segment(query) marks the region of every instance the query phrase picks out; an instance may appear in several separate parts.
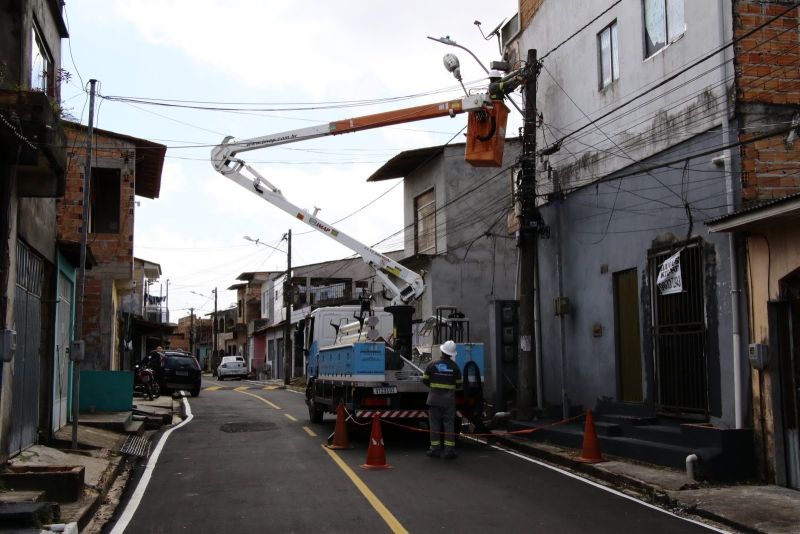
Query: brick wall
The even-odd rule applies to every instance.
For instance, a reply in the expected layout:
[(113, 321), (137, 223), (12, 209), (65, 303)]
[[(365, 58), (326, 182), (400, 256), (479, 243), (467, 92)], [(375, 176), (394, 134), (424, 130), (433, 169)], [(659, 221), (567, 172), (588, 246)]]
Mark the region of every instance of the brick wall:
[[(113, 294), (116, 281), (127, 281), (132, 279), (135, 184), (134, 180), (135, 148), (132, 142), (96, 132), (93, 151), (97, 162), (92, 166), (120, 169), (120, 231), (116, 233), (88, 233), (88, 243), (93, 257), (98, 264), (87, 270), (84, 297), (83, 331), (86, 353), (85, 369), (110, 369), (117, 354), (112, 332), (117, 312), (115, 308)], [(67, 141), (67, 162), (65, 195), (56, 202), (56, 219), (58, 239), (80, 242), (81, 238), (83, 207), (83, 176), (86, 160), (86, 129), (66, 125)]]
[[(768, 132), (787, 127), (800, 103), (800, 45), (797, 25), (800, 21), (800, 10), (796, 7), (789, 10), (791, 2), (782, 1), (734, 0), (734, 38), (741, 38), (735, 45), (736, 101), (740, 129), (739, 140), (746, 143), (739, 148), (742, 161), (742, 195), (745, 203), (776, 198), (800, 191), (800, 141), (790, 145), (786, 143), (787, 133), (755, 142), (747, 142)], [(742, 38), (749, 31), (779, 15), (783, 16), (749, 36)]]
[(542, 4), (545, 0), (519, 0), (519, 10), (520, 28), (523, 29), (527, 27), (531, 20)]
[[(120, 232), (116, 234), (90, 234), (89, 240), (93, 256), (99, 264), (118, 262), (123, 262), (130, 266), (133, 260), (134, 199), (135, 191), (133, 174), (135, 154), (133, 145), (129, 142), (102, 135), (95, 135), (94, 145), (97, 162), (95, 166), (117, 168), (121, 169), (120, 199)], [(65, 194), (57, 203), (57, 222), (59, 239), (79, 242), (81, 238), (81, 226), (83, 206), (83, 177), (86, 159), (85, 152), (86, 138), (85, 131), (67, 128), (68, 153)]]

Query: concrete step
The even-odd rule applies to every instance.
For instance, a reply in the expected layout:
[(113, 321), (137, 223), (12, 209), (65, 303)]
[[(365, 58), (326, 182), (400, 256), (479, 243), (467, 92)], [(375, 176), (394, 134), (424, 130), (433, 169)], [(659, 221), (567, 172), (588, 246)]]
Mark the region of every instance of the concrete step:
[(606, 413), (604, 414), (596, 414), (594, 417), (596, 422), (601, 421), (614, 423), (625, 426), (634, 426), (659, 424), (658, 418), (654, 416), (621, 414), (613, 413)]
[(636, 425), (626, 428), (624, 434), (627, 437), (660, 443), (676, 445), (687, 445), (692, 443), (686, 437), (679, 426), (671, 425), (654, 424), (650, 425)]
[(41, 502), (45, 500), (45, 491), (41, 490), (32, 490), (28, 491), (8, 491), (0, 492), (0, 505), (14, 503), (30, 503)]
[(0, 503), (0, 524), (4, 528), (11, 528), (38, 527), (53, 522), (59, 518), (59, 508), (56, 503), (46, 502), (34, 502), (32, 503)]
[(85, 466), (73, 466), (11, 465), (5, 468), (0, 474), (0, 479), (6, 487), (12, 490), (22, 490), (45, 491), (47, 500), (62, 502), (75, 502), (79, 497), (83, 489), (85, 480)]
[(78, 418), (80, 425), (89, 426), (119, 432), (124, 432), (125, 427), (131, 420), (133, 412), (127, 411), (125, 412), (97, 412), (95, 413), (81, 412)]
[(132, 420), (125, 425), (125, 431), (129, 434), (141, 435), (144, 431), (145, 423), (144, 419), (140, 419), (138, 420)]
[[(602, 426), (596, 422), (595, 426), (598, 436), (598, 440), (602, 453), (679, 469), (685, 468), (685, 457), (695, 451), (691, 446), (635, 438), (624, 435), (608, 435), (605, 431), (601, 431)], [(578, 450), (582, 449), (583, 444), (584, 426), (571, 424), (544, 428), (523, 436), (535, 441), (545, 441)], [(518, 430), (531, 426), (512, 422), (513, 429)]]

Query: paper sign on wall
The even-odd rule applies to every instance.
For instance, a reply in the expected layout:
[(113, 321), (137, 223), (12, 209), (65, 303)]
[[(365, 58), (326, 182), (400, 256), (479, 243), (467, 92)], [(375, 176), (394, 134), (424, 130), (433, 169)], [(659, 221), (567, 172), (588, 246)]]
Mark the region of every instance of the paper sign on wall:
[(657, 279), (657, 286), (661, 295), (674, 294), (679, 293), (683, 291), (680, 261), (680, 251), (668, 258), (661, 264)]

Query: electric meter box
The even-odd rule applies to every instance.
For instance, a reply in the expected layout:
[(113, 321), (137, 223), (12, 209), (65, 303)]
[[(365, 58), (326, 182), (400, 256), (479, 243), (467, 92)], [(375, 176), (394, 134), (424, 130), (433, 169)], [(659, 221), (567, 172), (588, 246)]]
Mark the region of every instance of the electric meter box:
[(748, 354), (751, 367), (758, 370), (764, 370), (769, 363), (769, 356), (768, 347), (766, 344), (756, 343), (751, 343), (748, 348)]
[(0, 330), (0, 359), (4, 362), (11, 362), (14, 358), (16, 347), (16, 331), (9, 329)]
[(71, 344), (70, 349), (69, 357), (71, 361), (75, 362), (79, 362), (83, 361), (84, 357), (85, 347), (85, 342), (82, 340), (73, 340)]

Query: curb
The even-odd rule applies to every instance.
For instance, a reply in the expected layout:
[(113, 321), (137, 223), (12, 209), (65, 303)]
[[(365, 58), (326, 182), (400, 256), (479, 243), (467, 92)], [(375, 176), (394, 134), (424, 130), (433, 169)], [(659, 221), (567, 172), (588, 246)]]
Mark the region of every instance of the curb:
[(129, 460), (128, 456), (120, 453), (120, 456), (109, 458), (109, 466), (103, 474), (99, 488), (92, 487), (84, 488), (88, 491), (94, 493), (94, 497), (91, 503), (80, 511), (77, 517), (69, 519), (78, 524), (79, 529), (84, 529), (91, 521), (108, 493), (109, 490), (122, 470)]
[(651, 504), (708, 520), (747, 533), (760, 534), (762, 531), (707, 510), (693, 505), (689, 506), (670, 494), (667, 490), (632, 477), (617, 473), (612, 473), (589, 464), (582, 463), (565, 454), (560, 454), (537, 447), (534, 442), (523, 441), (503, 436), (497, 435), (490, 439), (510, 449), (567, 469), (577, 474), (586, 475), (601, 481), (621, 491), (628, 490), (637, 493), (642, 499)]
[[(107, 496), (109, 491), (122, 471), (128, 465), (139, 461), (139, 458), (121, 453), (117, 456), (113, 456), (109, 458), (109, 466), (103, 473), (99, 487), (86, 487), (85, 490), (94, 494), (94, 498), (90, 504), (81, 510), (77, 517), (71, 519), (82, 530), (93, 520), (101, 505)], [(182, 419), (186, 417), (184, 406), (180, 398), (176, 399), (173, 398), (172, 407), (172, 415), (177, 415)], [(164, 423), (161, 427), (168, 426), (173, 426), (173, 421), (168, 424)], [(152, 441), (152, 437), (148, 439)]]

